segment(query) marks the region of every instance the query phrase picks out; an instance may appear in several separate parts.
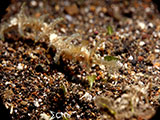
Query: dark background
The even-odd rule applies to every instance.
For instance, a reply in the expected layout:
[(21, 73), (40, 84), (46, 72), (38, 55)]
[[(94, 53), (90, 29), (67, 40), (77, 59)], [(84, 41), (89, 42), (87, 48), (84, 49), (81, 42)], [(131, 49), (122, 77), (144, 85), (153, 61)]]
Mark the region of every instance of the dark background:
[(4, 14), (5, 16), (6, 10), (6, 9), (9, 5), (11, 2), (10, 0), (0, 0), (0, 18), (1, 20)]

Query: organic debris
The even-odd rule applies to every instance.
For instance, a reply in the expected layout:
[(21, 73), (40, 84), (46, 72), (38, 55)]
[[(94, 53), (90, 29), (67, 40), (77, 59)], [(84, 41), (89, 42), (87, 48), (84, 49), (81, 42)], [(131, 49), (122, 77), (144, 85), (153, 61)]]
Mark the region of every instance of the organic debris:
[[(126, 88), (124, 88), (124, 93), (120, 96), (118, 98), (114, 99), (108, 96), (108, 97), (97, 96), (95, 100), (95, 102), (97, 106), (104, 114), (104, 118), (108, 116), (106, 115), (110, 115), (117, 119), (123, 120), (124, 119), (129, 119), (135, 116), (136, 117), (137, 117), (141, 116), (143, 120), (144, 119), (150, 119), (155, 113), (154, 109), (153, 109), (149, 103), (147, 97), (148, 99), (149, 93), (149, 88), (150, 84), (149, 83), (146, 87), (144, 86), (138, 85), (134, 85), (126, 86)], [(145, 116), (149, 113), (151, 115), (147, 116)]]
[(110, 35), (112, 35), (114, 31), (113, 30), (112, 26), (108, 25), (110, 26), (107, 26), (107, 33)]
[(91, 89), (96, 78), (96, 76), (94, 74), (93, 76), (89, 76), (87, 77), (89, 82), (90, 88)]

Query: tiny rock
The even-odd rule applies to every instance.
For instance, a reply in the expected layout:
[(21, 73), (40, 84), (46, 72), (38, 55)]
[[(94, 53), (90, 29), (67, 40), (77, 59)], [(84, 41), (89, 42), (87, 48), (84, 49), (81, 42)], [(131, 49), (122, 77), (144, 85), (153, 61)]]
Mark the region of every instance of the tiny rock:
[(23, 70), (24, 64), (19, 63), (17, 67), (18, 70)]
[(146, 27), (145, 23), (143, 22), (138, 22), (138, 26), (142, 29), (145, 29)]
[(91, 95), (87, 92), (79, 99), (81, 99), (85, 98), (86, 100), (91, 101), (92, 99), (92, 95)]
[(23, 105), (27, 105), (29, 103), (26, 101), (21, 101), (20, 103)]
[(96, 8), (96, 6), (92, 5), (90, 7), (90, 11), (94, 12)]
[(154, 65), (154, 67), (160, 67), (160, 63), (159, 62), (155, 62)]
[(146, 45), (145, 44), (145, 42), (144, 41), (140, 41), (139, 45), (142, 46)]
[(142, 56), (138, 56), (138, 61), (143, 61), (144, 59), (144, 57)]
[(79, 11), (77, 6), (78, 5), (74, 4), (73, 5), (65, 7), (65, 12), (70, 15), (72, 15), (70, 16), (74, 15), (78, 14)]

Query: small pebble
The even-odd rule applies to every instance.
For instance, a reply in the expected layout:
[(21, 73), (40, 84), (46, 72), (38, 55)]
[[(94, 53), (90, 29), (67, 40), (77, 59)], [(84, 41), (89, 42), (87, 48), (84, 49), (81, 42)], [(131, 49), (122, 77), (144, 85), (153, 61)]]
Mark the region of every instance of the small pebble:
[(129, 60), (133, 60), (133, 56), (129, 56), (128, 60), (129, 58)]
[(73, 20), (72, 16), (69, 15), (65, 15), (65, 17), (68, 21), (72, 21)]
[(49, 116), (49, 115), (45, 113), (41, 113), (40, 116), (40, 120), (50, 120), (51, 116)]
[(79, 10), (76, 4), (75, 4), (68, 6), (64, 8), (67, 14), (72, 15), (70, 16), (78, 14)]
[(145, 29), (146, 27), (145, 23), (144, 22), (140, 22), (139, 20), (138, 25), (141, 29)]
[(92, 100), (92, 96), (87, 92), (79, 99), (81, 99), (85, 98), (86, 100), (91, 101)]
[(133, 59), (131, 62), (133, 66), (136, 66), (137, 62), (137, 61)]
[(29, 103), (26, 101), (21, 101), (20, 103), (23, 105), (27, 105)]
[(39, 107), (40, 106), (38, 101), (34, 101), (34, 105), (37, 107)]
[(155, 49), (155, 52), (158, 53), (160, 52), (160, 49)]
[(19, 70), (23, 70), (23, 67), (24, 65), (20, 63), (18, 63), (17, 69)]
[(143, 61), (144, 59), (144, 57), (142, 56), (138, 56), (138, 61)]
[(145, 42), (144, 41), (140, 41), (139, 45), (142, 46), (146, 45), (145, 44)]

